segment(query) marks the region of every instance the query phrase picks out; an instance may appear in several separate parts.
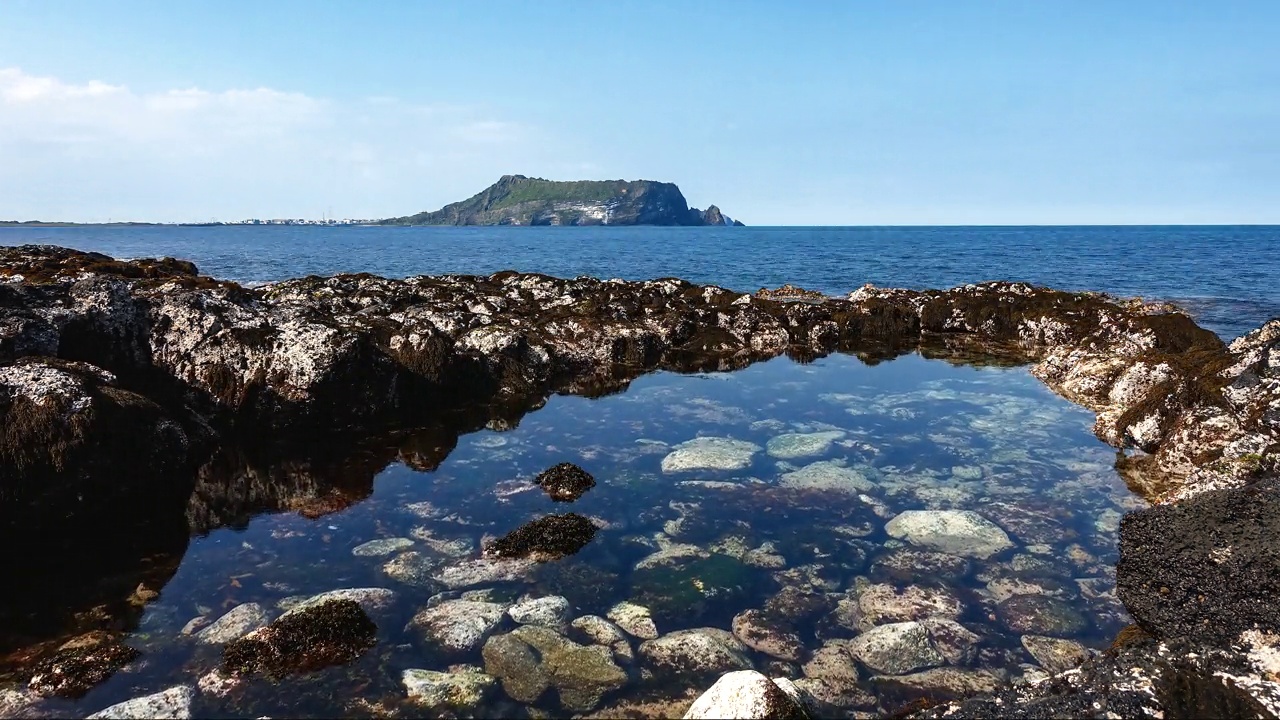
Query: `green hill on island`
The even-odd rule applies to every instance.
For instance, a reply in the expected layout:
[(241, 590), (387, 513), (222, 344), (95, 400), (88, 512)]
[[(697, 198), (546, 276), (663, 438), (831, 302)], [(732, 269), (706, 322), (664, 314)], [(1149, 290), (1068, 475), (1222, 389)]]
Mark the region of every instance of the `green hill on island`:
[(644, 180), (632, 181), (554, 181), (517, 175), (505, 175), (496, 183), (469, 199), (447, 205), (435, 211), (382, 220), (381, 225), (660, 225), (675, 226), (744, 225), (724, 215), (714, 204), (703, 210), (690, 207), (676, 184)]

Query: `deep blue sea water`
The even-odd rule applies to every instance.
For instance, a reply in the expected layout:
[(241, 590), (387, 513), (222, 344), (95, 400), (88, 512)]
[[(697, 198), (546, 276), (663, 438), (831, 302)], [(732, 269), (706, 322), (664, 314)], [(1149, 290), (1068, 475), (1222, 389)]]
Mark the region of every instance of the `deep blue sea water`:
[(0, 228), (0, 244), (51, 243), (123, 257), (169, 255), (194, 261), (206, 274), (246, 282), (264, 282), (303, 275), (363, 271), (391, 277), (447, 273), (487, 274), (508, 268), (570, 277), (581, 275), (643, 279), (672, 276), (747, 292), (788, 282), (831, 293), (845, 293), (865, 283), (914, 288), (941, 288), (987, 280), (1020, 280), (1071, 290), (1095, 290), (1180, 302), (1206, 326), (1230, 339), (1280, 314), (1280, 226), (865, 227), (844, 228), (474, 227), (395, 228), (391, 227), (84, 227), (64, 228)]

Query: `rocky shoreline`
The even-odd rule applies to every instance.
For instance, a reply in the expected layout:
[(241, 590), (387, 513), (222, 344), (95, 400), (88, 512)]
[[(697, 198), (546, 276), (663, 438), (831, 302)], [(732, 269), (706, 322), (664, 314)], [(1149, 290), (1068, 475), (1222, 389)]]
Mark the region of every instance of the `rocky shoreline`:
[[(1006, 283), (985, 283), (936, 292), (863, 287), (844, 298), (817, 298), (802, 292), (741, 293), (669, 279), (637, 283), (510, 273), (391, 280), (367, 275), (300, 278), (253, 289), (199, 275), (195, 266), (175, 259), (123, 261), (61, 248), (28, 246), (0, 249), (0, 515), (9, 543), (75, 526), (74, 538), (94, 537), (85, 527), (180, 555), (188, 533), (244, 521), (258, 508), (293, 509), (317, 517), (359, 500), (379, 468), (397, 455), (412, 466), (433, 467), (469, 429), (510, 426), (553, 393), (606, 394), (648, 371), (730, 370), (784, 353), (803, 360), (836, 351), (854, 352), (870, 361), (916, 350), (945, 357), (985, 356), (1009, 363), (1034, 363), (1032, 372), (1055, 391), (1097, 413), (1096, 436), (1119, 449), (1118, 468), (1134, 490), (1158, 505), (1122, 519), (1119, 595), (1141, 628), (1109, 652), (1055, 678), (922, 712), (956, 716), (1094, 714), (1151, 709), (1169, 717), (1210, 713), (1277, 713), (1280, 610), (1272, 603), (1279, 566), (1275, 504), (1280, 442), (1280, 319), (1228, 345), (1171, 307)], [(27, 556), (29, 573), (48, 575), (50, 562), (76, 577), (94, 562), (86, 544), (70, 540)], [(120, 582), (137, 582), (139, 568), (109, 568), (104, 577), (120, 577), (104, 595), (119, 596)], [(156, 532), (156, 516), (136, 516), (139, 497), (150, 514), (179, 518), (171, 530)], [(145, 567), (152, 588), (164, 584), (164, 561)], [(31, 613), (48, 599), (34, 592)]]

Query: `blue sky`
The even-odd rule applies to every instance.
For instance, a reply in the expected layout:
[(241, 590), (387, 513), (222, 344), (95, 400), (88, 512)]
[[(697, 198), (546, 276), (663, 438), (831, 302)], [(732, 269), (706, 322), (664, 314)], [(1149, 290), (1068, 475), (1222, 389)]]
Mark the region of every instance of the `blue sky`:
[(78, 2), (3, 0), (0, 4), (0, 218), (198, 220), (255, 217), (377, 217), (412, 213), (469, 196), (508, 172), (560, 179), (643, 178), (677, 182), (693, 206), (713, 204), (750, 224), (1279, 223), (1280, 200), (1280, 2), (1057, 2), (600, 2), (576, 1), (500, 2)]

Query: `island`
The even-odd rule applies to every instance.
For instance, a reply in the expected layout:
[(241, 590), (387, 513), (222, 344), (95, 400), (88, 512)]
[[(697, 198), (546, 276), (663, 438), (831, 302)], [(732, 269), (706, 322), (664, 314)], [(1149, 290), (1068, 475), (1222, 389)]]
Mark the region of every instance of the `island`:
[(676, 184), (646, 180), (570, 181), (555, 181), (518, 175), (505, 175), (495, 183), (467, 200), (449, 204), (435, 211), (381, 220), (379, 225), (650, 225), (673, 226), (744, 226), (741, 222), (726, 216), (713, 204), (705, 210), (690, 207)]

